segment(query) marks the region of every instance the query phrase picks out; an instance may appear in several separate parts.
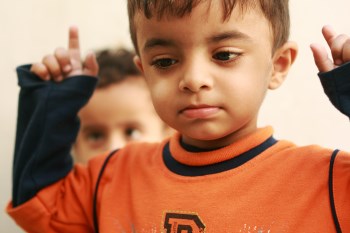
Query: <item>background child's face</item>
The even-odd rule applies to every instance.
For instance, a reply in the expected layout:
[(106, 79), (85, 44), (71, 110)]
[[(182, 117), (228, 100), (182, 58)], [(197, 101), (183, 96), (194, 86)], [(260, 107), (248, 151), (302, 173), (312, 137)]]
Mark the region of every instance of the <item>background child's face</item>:
[(238, 9), (234, 10), (229, 20), (223, 22), (221, 13), (221, 1), (211, 1), (209, 9), (207, 3), (201, 3), (192, 11), (191, 15), (180, 18), (165, 18), (159, 21), (154, 17), (149, 20), (140, 14), (136, 14), (135, 21), (140, 58), (136, 61), (143, 71), (150, 88), (153, 101), (156, 109), (163, 120), (183, 134), (183, 141), (202, 148), (224, 146), (250, 132), (256, 129), (258, 112), (269, 85), (273, 70), (272, 61), (272, 36), (268, 22), (258, 10), (249, 11), (242, 16)]
[(119, 83), (113, 84), (105, 88), (97, 88), (87, 105), (83, 107), (79, 113), (81, 124), (79, 133), (73, 151), (77, 162), (81, 162), (85, 163), (90, 158), (106, 151), (122, 147), (128, 142), (140, 140), (147, 141), (157, 141), (162, 140), (165, 136), (165, 125), (160, 119), (155, 111), (151, 101), (150, 94), (146, 84), (142, 77), (137, 77), (133, 78), (129, 78)]

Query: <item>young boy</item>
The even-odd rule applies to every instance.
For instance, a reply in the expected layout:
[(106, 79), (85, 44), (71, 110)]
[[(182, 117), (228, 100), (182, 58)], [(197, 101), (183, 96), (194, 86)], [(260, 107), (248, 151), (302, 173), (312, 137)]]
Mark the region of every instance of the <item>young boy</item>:
[(94, 156), (114, 149), (123, 147), (126, 143), (134, 141), (147, 141), (151, 142), (160, 141), (170, 135), (171, 130), (159, 117), (155, 111), (153, 106), (148, 88), (144, 78), (135, 65), (133, 61), (135, 54), (125, 49), (118, 49), (116, 50), (104, 50), (98, 51), (97, 60), (99, 66), (98, 81), (97, 87), (89, 101), (79, 112), (80, 126), (76, 141), (73, 147), (73, 153), (75, 162), (86, 164), (88, 160)]
[[(146, 77), (156, 111), (163, 120), (178, 131), (170, 140), (152, 144), (146, 143), (127, 145), (124, 149), (92, 159), (87, 168), (76, 167), (72, 169), (69, 153), (70, 143), (75, 139), (76, 114), (92, 92), (97, 71), (97, 64), (92, 54), (88, 55), (82, 66), (76, 28), (71, 28), (69, 50), (59, 50), (35, 66), (19, 68), (20, 83), (22, 87), (14, 165), (13, 199), (6, 210), (20, 226), (30, 232), (249, 232), (350, 232), (350, 153), (314, 146), (299, 147), (288, 141), (274, 139), (272, 127), (257, 128), (256, 124), (259, 110), (267, 90), (278, 88), (285, 78), (297, 54), (297, 45), (288, 41), (289, 21), (287, 0), (245, 1), (154, 1), (128, 0), (128, 7), (131, 33), (137, 53), (135, 62)], [(350, 83), (350, 66), (344, 64), (350, 60), (350, 41), (348, 36), (335, 34), (329, 27), (325, 27), (323, 33), (332, 51), (334, 64), (321, 46), (313, 45), (312, 49), (325, 90), (334, 105), (349, 116)], [(31, 103), (36, 103), (36, 112), (25, 112)], [(45, 80), (51, 78), (53, 82), (41, 82), (38, 77)]]

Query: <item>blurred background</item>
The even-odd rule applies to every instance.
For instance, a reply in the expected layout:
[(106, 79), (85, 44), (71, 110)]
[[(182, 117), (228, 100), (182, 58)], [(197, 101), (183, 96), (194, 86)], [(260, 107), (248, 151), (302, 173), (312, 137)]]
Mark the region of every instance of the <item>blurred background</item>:
[[(58, 46), (67, 46), (68, 26), (73, 25), (79, 26), (82, 51), (123, 46), (132, 48), (129, 37), (126, 7), (126, 0), (14, 0), (10, 1), (0, 0), (0, 65), (2, 85), (0, 85), (0, 197), (0, 232), (13, 233), (22, 232), (7, 215), (4, 210), (11, 194), (11, 175), (18, 95), (18, 90), (15, 69), (17, 65), (40, 61), (43, 55), (50, 53)], [(350, 0), (311, 0), (307, 1), (295, 0), (290, 2), (292, 25), (291, 40), (298, 42), (300, 51), (296, 62), (283, 86), (276, 90), (268, 93), (260, 115), (259, 126), (273, 125), (276, 139), (288, 139), (299, 145), (318, 144), (328, 147), (350, 151), (350, 145), (349, 141), (350, 129), (349, 119), (338, 112), (330, 103), (324, 94), (317, 76), (317, 70), (309, 47), (310, 43), (315, 42), (326, 44), (321, 33), (322, 26), (326, 24), (333, 25), (338, 32), (350, 34), (348, 9), (350, 8)]]

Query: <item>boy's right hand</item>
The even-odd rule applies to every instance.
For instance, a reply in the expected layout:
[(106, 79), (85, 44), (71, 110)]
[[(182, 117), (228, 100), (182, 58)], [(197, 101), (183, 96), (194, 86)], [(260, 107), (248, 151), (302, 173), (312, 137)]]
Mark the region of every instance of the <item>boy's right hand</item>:
[(95, 57), (94, 53), (88, 53), (86, 57), (84, 62), (82, 62), (79, 41), (78, 29), (75, 27), (70, 27), (69, 32), (69, 42), (68, 49), (62, 48), (57, 48), (53, 54), (48, 55), (44, 56), (41, 63), (34, 63), (30, 70), (43, 80), (47, 81), (51, 80), (59, 82), (65, 79), (73, 76), (80, 75), (97, 76), (98, 70), (98, 64)]

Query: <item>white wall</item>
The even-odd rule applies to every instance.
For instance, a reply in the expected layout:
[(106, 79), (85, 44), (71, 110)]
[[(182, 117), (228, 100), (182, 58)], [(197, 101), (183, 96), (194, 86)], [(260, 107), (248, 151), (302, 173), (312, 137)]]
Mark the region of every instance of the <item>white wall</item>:
[(317, 42), (326, 45), (321, 32), (322, 25), (331, 24), (337, 32), (342, 33), (350, 34), (348, 10), (350, 6), (350, 1), (344, 0), (337, 0), (333, 1), (325, 0), (310, 0), (306, 1), (296, 0), (290, 2), (292, 23), (291, 40), (296, 41), (299, 46), (299, 54), (293, 68), (284, 84), (278, 89), (269, 93), (262, 108), (260, 122), (261, 125), (269, 124), (275, 126), (275, 137), (289, 139), (300, 145), (311, 144), (320, 144), (327, 147), (343, 149), (350, 152), (350, 123), (348, 118), (341, 114), (332, 106), (327, 98), (324, 94), (320, 83), (316, 74), (317, 69), (314, 63), (311, 51), (309, 48), (310, 43)]
[[(39, 61), (44, 54), (51, 53), (56, 46), (65, 46), (67, 42), (67, 30), (69, 25), (76, 25), (80, 28), (82, 51), (105, 47), (123, 45), (131, 47), (129, 40), (125, 0), (14, 0), (10, 1), (0, 0), (0, 69), (2, 73), (0, 89), (0, 139), (1, 143), (0, 172), (0, 208), (4, 210), (6, 203), (10, 197), (11, 167), (15, 128), (18, 88), (16, 82), (15, 67), (20, 64)], [(348, 11), (350, 4), (349, 0), (306, 0), (295, 0), (291, 1), (292, 24), (292, 32), (291, 39), (298, 42), (300, 50), (298, 58), (293, 69), (284, 85), (279, 89), (269, 93), (261, 112), (260, 125), (274, 125), (276, 137), (289, 139), (301, 145), (313, 143), (321, 144), (331, 148), (336, 147), (350, 151), (350, 145), (349, 141), (350, 127), (349, 120), (336, 111), (331, 105), (323, 93), (316, 74), (317, 71), (309, 47), (310, 42), (317, 42), (324, 43), (321, 33), (321, 27), (325, 24), (332, 24), (337, 31), (350, 34)], [(2, 210), (0, 216), (0, 231), (9, 233), (22, 232)]]

